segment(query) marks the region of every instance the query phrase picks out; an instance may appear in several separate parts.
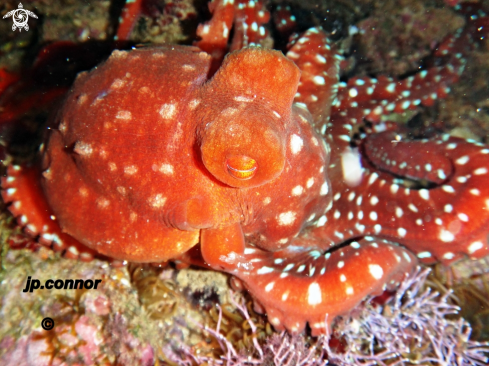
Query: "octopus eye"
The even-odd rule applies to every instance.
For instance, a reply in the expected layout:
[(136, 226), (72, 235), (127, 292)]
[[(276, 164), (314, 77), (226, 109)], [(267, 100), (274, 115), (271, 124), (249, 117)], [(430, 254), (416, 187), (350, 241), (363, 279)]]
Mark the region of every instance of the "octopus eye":
[(233, 156), (228, 158), (226, 162), (227, 169), (229, 174), (233, 177), (240, 180), (244, 180), (251, 179), (255, 175), (257, 167), (257, 162), (253, 159), (246, 156)]

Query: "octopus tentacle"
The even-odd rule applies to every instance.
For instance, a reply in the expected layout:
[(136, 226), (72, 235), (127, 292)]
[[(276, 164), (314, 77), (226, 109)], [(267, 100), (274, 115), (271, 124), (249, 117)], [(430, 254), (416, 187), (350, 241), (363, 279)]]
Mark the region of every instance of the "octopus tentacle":
[[(314, 126), (319, 132), (322, 126), (326, 127), (325, 123), (329, 120), (331, 106), (337, 92), (339, 77), (339, 63), (342, 59), (336, 52), (334, 47), (331, 43), (323, 30), (319, 26), (308, 30), (301, 36), (297, 39), (291, 42), (289, 50), (286, 55), (290, 59), (294, 61), (301, 71), (301, 78), (295, 98), (295, 102), (301, 103), (305, 104), (312, 115), (314, 120)], [(324, 134), (325, 130), (320, 131)]]
[(198, 26), (197, 31), (197, 35), (202, 38), (194, 44), (211, 55), (216, 62), (220, 62), (228, 50), (228, 41), (232, 27), (234, 26), (234, 34), (229, 51), (235, 51), (247, 46), (260, 43), (269, 34), (263, 25), (270, 20), (270, 13), (266, 10), (262, 1), (239, 0), (231, 1), (226, 1), (214, 0), (209, 3), (209, 9), (213, 16), (211, 20)]
[[(449, 263), (467, 254), (473, 258), (479, 258), (489, 253), (489, 246), (486, 227), (489, 220), (489, 189), (488, 185), (489, 147), (444, 135), (440, 139), (405, 142), (393, 141), (395, 134), (391, 132), (366, 137), (365, 145), (373, 144), (379, 147), (377, 155), (370, 154), (366, 157), (362, 157), (359, 165), (364, 172), (359, 185), (349, 185), (339, 177), (342, 173), (341, 164), (332, 168), (330, 176), (340, 178), (333, 181), (334, 200), (333, 207), (325, 216), (325, 225), (316, 229), (315, 234), (337, 243), (352, 237), (364, 235), (374, 235), (391, 239), (406, 245), (428, 263), (437, 260)], [(439, 179), (433, 179), (434, 187), (407, 187), (398, 176), (399, 172), (396, 167), (406, 168), (410, 162), (403, 159), (413, 149), (430, 154), (413, 166), (416, 172), (428, 178), (433, 171)], [(388, 146), (393, 144), (399, 146), (385, 148), (389, 152), (388, 159), (381, 154), (382, 146)], [(439, 162), (449, 163), (450, 171)]]
[(406, 250), (390, 242), (369, 237), (359, 241), (354, 241), (347, 245), (334, 250), (325, 252), (314, 246), (318, 243), (313, 239), (299, 239), (293, 243), (297, 245), (275, 253), (265, 252), (255, 248), (246, 248), (239, 270), (231, 272), (244, 282), (245, 286), (260, 305), (265, 308), (269, 319), (276, 329), (281, 330), (285, 328), (294, 333), (302, 331), (308, 322), (315, 336), (325, 331), (325, 327), (330, 325), (332, 320), (338, 315), (344, 314), (356, 305), (367, 295), (379, 295), (383, 290), (394, 288), (412, 269), (417, 262), (416, 258)]
[(430, 105), (438, 98), (444, 97), (449, 90), (449, 85), (457, 80), (465, 65), (464, 54), (474, 44), (463, 41), (467, 32), (463, 30), (442, 43), (442, 54), (451, 54), (446, 65), (421, 71), (415, 75), (399, 81), (384, 76), (377, 79), (355, 78), (340, 86), (337, 103), (333, 108), (327, 139), (331, 146), (331, 162), (328, 173), (333, 185), (333, 208), (319, 220), (314, 233), (333, 245), (363, 235), (374, 235), (391, 239), (406, 245), (425, 261), (439, 260), (448, 263), (468, 254), (471, 258), (479, 258), (488, 253), (487, 232), (484, 228), (489, 220), (487, 213), (487, 156), (487, 146), (452, 138), (446, 135), (434, 140), (400, 141), (394, 132), (367, 135), (358, 148), (353, 147), (351, 135), (355, 125), (363, 122), (364, 118), (377, 123), (382, 115), (400, 112), (421, 105)]
[(81, 244), (75, 239), (61, 230), (56, 218), (53, 214), (39, 184), (40, 176), (40, 170), (36, 167), (24, 167), (17, 165), (10, 165), (7, 170), (7, 176), (2, 178), (2, 190), (1, 192), (4, 202), (10, 204), (9, 209), (20, 225), (29, 236), (33, 238), (37, 238), (40, 244), (51, 247), (56, 251), (64, 251), (65, 257), (73, 259), (79, 259), (83, 261), (88, 261), (92, 260), (96, 252), (88, 248)]
[(283, 6), (278, 4), (273, 13), (273, 19), (275, 27), (284, 39), (288, 39), (291, 34), (296, 30), (297, 24), (295, 16), (292, 14), (290, 6), (286, 5)]
[(363, 150), (366, 158), (378, 169), (395, 175), (404, 177), (418, 181), (426, 180), (427, 182), (440, 185), (453, 178), (454, 168), (454, 164), (453, 159), (440, 150), (439, 142), (427, 139), (411, 141), (397, 140), (399, 136), (396, 132), (390, 131), (370, 135), (363, 143)]

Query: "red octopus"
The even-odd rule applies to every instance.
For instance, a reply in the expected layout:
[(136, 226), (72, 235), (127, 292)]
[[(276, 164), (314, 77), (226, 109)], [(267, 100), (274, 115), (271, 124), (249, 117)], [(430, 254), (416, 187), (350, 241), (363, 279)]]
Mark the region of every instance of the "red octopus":
[[(2, 183), (2, 196), (26, 232), (67, 255), (88, 260), (97, 253), (121, 260), (148, 262), (175, 260), (204, 265), (237, 276), (267, 313), (274, 327), (300, 333), (308, 322), (314, 335), (323, 332), (336, 315), (346, 313), (366, 296), (393, 287), (417, 264), (417, 259), (450, 262), (466, 255), (476, 259), (489, 253), (489, 146), (444, 135), (434, 140), (403, 141), (395, 124), (381, 122), (381, 116), (432, 104), (438, 98), (444, 97), (463, 70), (465, 53), (472, 45), (472, 34), (487, 23), (486, 17), (469, 20), (466, 28), (441, 43), (436, 55), (449, 57), (444, 66), (429, 68), (401, 81), (385, 77), (350, 79), (346, 84), (338, 81), (340, 57), (322, 29), (312, 28), (292, 41), (285, 56), (280, 52), (253, 46), (267, 35), (264, 25), (270, 17), (260, 1), (212, 1), (213, 20), (199, 27), (199, 47), (163, 46), (113, 52), (107, 61), (91, 71), (81, 73), (52, 122), (49, 138), (41, 149), (40, 163), (31, 167), (11, 164)], [(359, 141), (353, 140), (353, 130), (367, 119), (375, 127)], [(229, 53), (221, 63), (233, 25), (235, 30)]]

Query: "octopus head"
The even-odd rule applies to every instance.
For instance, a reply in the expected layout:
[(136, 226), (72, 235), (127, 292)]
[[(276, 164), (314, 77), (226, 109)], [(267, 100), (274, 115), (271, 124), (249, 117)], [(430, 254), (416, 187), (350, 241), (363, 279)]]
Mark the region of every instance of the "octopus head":
[(300, 76), (300, 70), (280, 52), (253, 47), (234, 52), (228, 55), (223, 64), (205, 88), (206, 96), (209, 100), (207, 109), (200, 128), (200, 148), (204, 165), (215, 178), (231, 187), (247, 188), (260, 186), (278, 177), (284, 169), (286, 152), (287, 132), (292, 122), (292, 104)]
[(255, 187), (271, 181), (282, 172), (285, 162), (285, 131), (282, 123), (272, 116), (264, 109), (250, 106), (241, 110), (224, 110), (218, 119), (208, 124), (205, 130), (201, 144), (202, 159), (207, 169), (220, 181), (233, 187)]

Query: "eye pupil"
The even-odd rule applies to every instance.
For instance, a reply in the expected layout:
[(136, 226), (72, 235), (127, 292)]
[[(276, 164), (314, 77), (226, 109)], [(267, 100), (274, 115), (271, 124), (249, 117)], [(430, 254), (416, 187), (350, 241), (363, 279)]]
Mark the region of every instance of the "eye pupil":
[(232, 176), (237, 179), (244, 180), (251, 179), (255, 175), (257, 167), (257, 162), (253, 159), (246, 156), (234, 156), (229, 158), (228, 158), (226, 162), (228, 173)]

